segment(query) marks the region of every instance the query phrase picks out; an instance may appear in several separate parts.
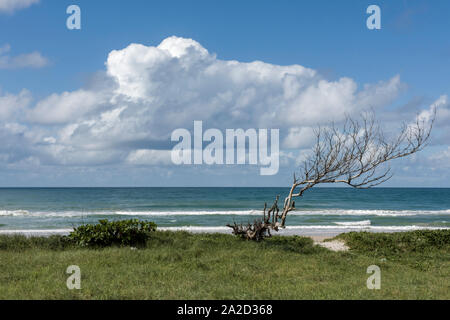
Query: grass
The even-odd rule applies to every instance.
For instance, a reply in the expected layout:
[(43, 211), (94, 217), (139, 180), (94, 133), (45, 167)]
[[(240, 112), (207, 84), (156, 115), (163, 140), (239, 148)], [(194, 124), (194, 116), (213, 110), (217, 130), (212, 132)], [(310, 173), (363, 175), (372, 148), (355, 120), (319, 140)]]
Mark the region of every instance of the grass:
[[(99, 249), (78, 248), (55, 236), (47, 238), (28, 238), (21, 236), (0, 236), (0, 299), (450, 299), (450, 230), (384, 234), (364, 233), (350, 233), (338, 236), (352, 248), (347, 252), (333, 252), (314, 245), (312, 239), (301, 237), (274, 237), (261, 243), (243, 241), (228, 235), (214, 234), (192, 234), (184, 232), (154, 232), (145, 247), (133, 250), (129, 247), (111, 247)], [(66, 286), (68, 265), (79, 265), (82, 275), (81, 290), (69, 290)], [(381, 290), (370, 290), (366, 288), (367, 267), (375, 264), (381, 268)]]

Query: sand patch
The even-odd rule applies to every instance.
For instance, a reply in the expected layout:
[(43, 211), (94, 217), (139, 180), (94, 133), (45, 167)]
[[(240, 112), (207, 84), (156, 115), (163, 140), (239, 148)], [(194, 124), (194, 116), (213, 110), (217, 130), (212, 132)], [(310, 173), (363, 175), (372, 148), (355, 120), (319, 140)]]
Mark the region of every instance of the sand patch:
[(329, 250), (338, 252), (339, 251), (347, 251), (350, 249), (349, 248), (345, 243), (345, 242), (341, 240), (324, 241), (322, 241), (326, 239), (322, 239), (318, 240), (315, 240), (314, 242), (315, 244), (323, 247), (329, 249)]

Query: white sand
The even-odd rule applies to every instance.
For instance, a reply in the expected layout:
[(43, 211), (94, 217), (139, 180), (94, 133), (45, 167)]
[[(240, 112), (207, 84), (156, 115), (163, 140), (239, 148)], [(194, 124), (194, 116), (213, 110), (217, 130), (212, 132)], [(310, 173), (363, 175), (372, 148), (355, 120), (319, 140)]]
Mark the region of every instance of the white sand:
[(314, 242), (315, 244), (323, 247), (329, 249), (329, 250), (338, 252), (339, 251), (347, 251), (350, 249), (349, 248), (345, 243), (345, 242), (341, 240), (323, 241), (324, 240), (320, 241), (315, 240)]

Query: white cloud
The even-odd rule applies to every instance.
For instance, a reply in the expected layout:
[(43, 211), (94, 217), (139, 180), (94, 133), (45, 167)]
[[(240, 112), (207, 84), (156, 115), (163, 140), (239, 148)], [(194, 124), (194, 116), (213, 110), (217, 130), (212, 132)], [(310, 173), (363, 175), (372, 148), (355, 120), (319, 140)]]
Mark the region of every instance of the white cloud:
[(171, 151), (167, 150), (158, 150), (140, 149), (131, 152), (127, 157), (126, 160), (127, 163), (135, 165), (167, 165), (172, 164), (171, 157)]
[(16, 117), (17, 117), (19, 113), (24, 112), (26, 107), (30, 104), (32, 98), (31, 94), (28, 90), (24, 89), (17, 95), (12, 94), (6, 93), (2, 95), (0, 91), (0, 121), (8, 119), (11, 120)]
[(289, 125), (312, 125), (332, 119), (339, 119), (347, 112), (359, 111), (364, 108), (384, 106), (393, 100), (401, 89), (401, 83), (398, 75), (390, 80), (373, 85), (368, 85), (360, 89), (352, 79), (342, 78), (336, 81), (328, 81), (320, 78), (316, 71), (298, 65), (282, 66), (269, 64), (258, 61), (249, 63), (219, 60), (197, 42), (190, 39), (169, 37), (156, 47), (133, 44), (124, 49), (111, 52), (106, 63), (108, 74), (115, 79), (118, 85), (114, 92), (116, 99), (120, 98), (140, 105), (140, 110), (145, 109), (150, 122), (156, 121), (154, 128), (160, 126), (168, 129), (175, 125), (187, 125), (195, 119), (210, 119), (213, 125), (233, 125), (237, 123), (263, 127)]
[(447, 95), (442, 95), (442, 96), (438, 98), (435, 102), (431, 104), (430, 108), (428, 110), (424, 110), (419, 114), (419, 118), (423, 119), (424, 120), (429, 121), (433, 115), (433, 110), (436, 110), (436, 119), (439, 125), (449, 125), (450, 119), (450, 102)]
[(18, 10), (27, 8), (28, 7), (34, 4), (40, 3), (39, 2), (39, 0), (0, 0), (0, 13), (3, 12), (8, 13), (12, 13)]
[(38, 102), (34, 109), (29, 111), (28, 115), (29, 121), (44, 124), (55, 124), (66, 123), (75, 121), (84, 115), (95, 110), (100, 105), (105, 102), (104, 97), (101, 92), (86, 91), (81, 89), (73, 92), (64, 92), (61, 94), (53, 94), (46, 98)]
[[(14, 147), (8, 152), (15, 152), (16, 158), (37, 157), (43, 163), (77, 165), (125, 163), (132, 165), (162, 165), (170, 163), (170, 151), (161, 149), (169, 147), (170, 133), (177, 128), (192, 128), (194, 120), (202, 120), (205, 128), (233, 129), (240, 128), (279, 128), (284, 149), (307, 148), (314, 140), (311, 127), (333, 120), (339, 121), (346, 114), (359, 113), (368, 108), (381, 109), (393, 102), (404, 86), (398, 76), (377, 83), (360, 86), (352, 79), (344, 77), (333, 81), (326, 80), (316, 71), (299, 65), (281, 66), (257, 61), (248, 63), (221, 60), (194, 40), (175, 37), (169, 37), (156, 46), (132, 44), (123, 49), (111, 51), (106, 62), (106, 76), (97, 81), (95, 88), (85, 88), (63, 93), (54, 93), (38, 102), (31, 108), (26, 100), (28, 94), (22, 93), (17, 96), (4, 96), (6, 107), (0, 111), (0, 122), (21, 122), (29, 127), (23, 134), (0, 131), (0, 138), (14, 141)], [(13, 115), (14, 105), (22, 94), (23, 113), (20, 121)], [(286, 160), (294, 159), (299, 155), (279, 151)]]
[(428, 159), (430, 163), (430, 166), (433, 167), (441, 169), (446, 168), (450, 168), (450, 146), (447, 146), (447, 148), (434, 153), (429, 156)]
[(46, 58), (42, 56), (39, 52), (35, 52), (13, 56), (7, 55), (11, 48), (9, 44), (7, 44), (0, 48), (0, 69), (8, 69), (31, 68), (41, 68), (47, 66), (49, 62)]
[(288, 133), (283, 142), (283, 147), (290, 149), (294, 149), (307, 147), (313, 144), (315, 140), (314, 128), (310, 127), (293, 127), (289, 129)]

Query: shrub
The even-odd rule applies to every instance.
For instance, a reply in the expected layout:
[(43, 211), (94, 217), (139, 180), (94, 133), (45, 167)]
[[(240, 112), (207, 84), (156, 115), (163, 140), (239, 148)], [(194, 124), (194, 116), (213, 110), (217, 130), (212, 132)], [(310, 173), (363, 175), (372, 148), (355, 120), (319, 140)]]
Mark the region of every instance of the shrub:
[(67, 236), (68, 240), (80, 246), (101, 247), (115, 245), (123, 246), (134, 245), (144, 245), (150, 234), (150, 233), (156, 231), (157, 226), (154, 222), (141, 221), (137, 219), (113, 221), (99, 220), (99, 224), (88, 224), (77, 227)]
[(339, 235), (338, 238), (344, 239), (351, 249), (365, 252), (377, 255), (383, 255), (396, 254), (410, 252), (423, 252), (431, 250), (449, 248), (450, 246), (450, 230), (418, 230), (418, 231), (391, 233), (352, 232)]

